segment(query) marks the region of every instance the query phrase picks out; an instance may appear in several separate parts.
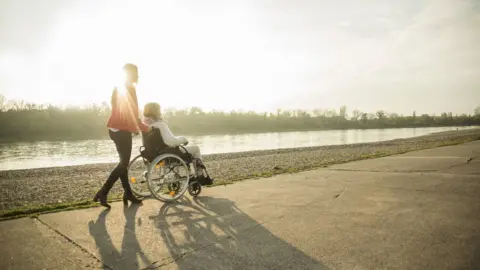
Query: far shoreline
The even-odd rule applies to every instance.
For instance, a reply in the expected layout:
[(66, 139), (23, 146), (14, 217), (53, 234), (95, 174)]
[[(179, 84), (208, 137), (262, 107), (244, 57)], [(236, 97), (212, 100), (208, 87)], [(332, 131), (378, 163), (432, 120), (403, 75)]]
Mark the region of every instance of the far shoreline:
[[(253, 134), (272, 133), (308, 132), (329, 131), (338, 131), (361, 130), (376, 130), (399, 129), (433, 128), (444, 128), (448, 127), (457, 128), (480, 128), (480, 125), (431, 125), (429, 126), (399, 126), (377, 127), (341, 128), (328, 129), (320, 128), (295, 129), (269, 130), (264, 130), (241, 132), (218, 132), (208, 133), (204, 132), (190, 133), (183, 133), (178, 135), (191, 136), (220, 136), (243, 135)], [(63, 141), (67, 142), (97, 140), (109, 140), (108, 129), (105, 127), (104, 135), (96, 136), (75, 137), (75, 136), (45, 137), (29, 138), (31, 137), (12, 137), (8, 138), (0, 137), (0, 144), (29, 143), (56, 142)], [(141, 136), (139, 134), (133, 138)]]

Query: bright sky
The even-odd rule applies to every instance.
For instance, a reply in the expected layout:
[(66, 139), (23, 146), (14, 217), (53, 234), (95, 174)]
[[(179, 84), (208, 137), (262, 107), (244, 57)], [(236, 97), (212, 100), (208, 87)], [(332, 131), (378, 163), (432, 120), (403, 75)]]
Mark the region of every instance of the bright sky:
[(41, 103), (74, 104), (108, 101), (116, 78), (125, 62), (133, 62), (139, 66), (140, 77), (138, 92), (140, 102), (157, 101), (164, 107), (182, 107), (199, 106), (206, 109), (230, 110), (235, 109), (254, 110), (337, 108), (345, 104), (350, 110), (374, 111), (381, 109), (391, 112), (410, 114), (414, 109), (419, 113), (439, 113), (443, 111), (471, 114), (480, 101), (480, 2), (472, 0), (340, 0), (332, 1), (310, 0), (231, 0), (138, 1), (70, 0), (1, 0), (0, 5), (0, 93), (11, 99), (22, 99)]

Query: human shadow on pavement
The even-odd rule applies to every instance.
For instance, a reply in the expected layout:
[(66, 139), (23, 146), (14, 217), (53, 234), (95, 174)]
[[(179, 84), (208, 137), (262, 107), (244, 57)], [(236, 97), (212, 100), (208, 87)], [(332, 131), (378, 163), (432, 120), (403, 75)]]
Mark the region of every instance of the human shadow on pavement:
[(150, 217), (167, 247), (171, 257), (170, 261), (163, 260), (161, 266), (180, 270), (189, 269), (283, 269), (328, 269), (323, 264), (303, 252), (292, 245), (274, 235), (266, 228), (237, 207), (233, 201), (227, 199), (208, 197), (198, 197), (192, 200), (184, 196), (177, 202), (170, 204), (164, 204), (157, 215)]
[(124, 232), (120, 251), (113, 245), (112, 240), (106, 228), (106, 217), (109, 212), (108, 210), (102, 211), (95, 222), (91, 221), (89, 223), (89, 232), (94, 239), (99, 251), (102, 262), (110, 268), (117, 269), (119, 267), (122, 269), (140, 269), (139, 257), (146, 266), (151, 264), (145, 255), (142, 251), (136, 236), (136, 224), (135, 220), (139, 205), (132, 204), (128, 207), (124, 207), (123, 211), (126, 221), (124, 228)]

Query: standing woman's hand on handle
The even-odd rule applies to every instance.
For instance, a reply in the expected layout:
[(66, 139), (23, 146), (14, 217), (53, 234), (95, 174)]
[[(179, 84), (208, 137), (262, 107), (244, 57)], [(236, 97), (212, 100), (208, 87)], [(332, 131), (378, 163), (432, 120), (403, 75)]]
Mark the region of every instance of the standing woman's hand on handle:
[(140, 132), (149, 132), (151, 131), (151, 127), (150, 127), (144, 123), (143, 122), (140, 118), (137, 118), (137, 127)]

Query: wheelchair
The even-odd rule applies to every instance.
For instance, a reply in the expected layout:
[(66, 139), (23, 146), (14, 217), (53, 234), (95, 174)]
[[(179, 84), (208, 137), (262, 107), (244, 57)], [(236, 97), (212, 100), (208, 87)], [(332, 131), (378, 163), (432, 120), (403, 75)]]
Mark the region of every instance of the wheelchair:
[[(202, 190), (202, 186), (211, 185), (215, 182), (211, 179), (205, 166), (190, 154), (184, 146), (174, 147), (169, 147), (164, 143), (159, 130), (155, 128), (149, 133), (142, 133), (142, 145), (139, 149), (140, 153), (130, 163), (128, 167), (129, 183), (134, 194), (139, 197), (148, 197), (152, 196), (157, 199), (164, 202), (172, 202), (182, 197), (187, 190), (192, 197), (198, 196)], [(197, 174), (198, 170), (202, 170), (202, 174)]]

